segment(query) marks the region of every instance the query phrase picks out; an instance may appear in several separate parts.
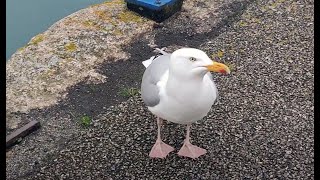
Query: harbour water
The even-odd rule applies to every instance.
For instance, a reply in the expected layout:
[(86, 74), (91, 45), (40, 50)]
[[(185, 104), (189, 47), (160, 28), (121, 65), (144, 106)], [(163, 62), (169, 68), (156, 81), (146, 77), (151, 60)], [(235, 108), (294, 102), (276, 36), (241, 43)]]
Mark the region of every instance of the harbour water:
[(90, 5), (100, 3), (106, 0), (27, 0), (6, 0), (6, 59), (8, 60), (11, 56), (18, 49), (22, 47), (28, 43), (31, 38), (49, 28), (52, 24), (61, 19), (76, 11), (89, 6)]

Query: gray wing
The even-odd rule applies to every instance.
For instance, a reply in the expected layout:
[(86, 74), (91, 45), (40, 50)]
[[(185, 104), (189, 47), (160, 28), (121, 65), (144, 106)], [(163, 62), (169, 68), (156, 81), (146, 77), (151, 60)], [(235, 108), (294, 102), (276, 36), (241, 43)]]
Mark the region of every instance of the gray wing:
[(159, 90), (156, 84), (160, 79), (165, 72), (169, 67), (170, 54), (165, 54), (167, 55), (162, 55), (153, 60), (152, 62), (147, 68), (144, 73), (142, 78), (141, 91), (141, 95), (144, 102), (147, 106), (152, 107), (156, 105), (160, 102), (159, 91)]
[[(217, 103), (219, 98), (218, 89), (216, 88), (216, 84), (215, 86), (216, 90), (216, 98), (214, 104), (216, 104)], [(207, 74), (212, 82), (215, 84), (215, 83), (214, 83), (212, 74), (209, 72)]]

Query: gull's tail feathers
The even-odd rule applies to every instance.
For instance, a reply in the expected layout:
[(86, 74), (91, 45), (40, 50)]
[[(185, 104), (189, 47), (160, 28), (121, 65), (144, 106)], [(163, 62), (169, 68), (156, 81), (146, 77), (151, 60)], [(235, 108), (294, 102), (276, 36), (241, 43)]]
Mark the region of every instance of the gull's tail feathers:
[[(157, 56), (153, 56), (147, 60), (143, 61), (142, 60), (142, 64), (146, 67), (144, 68), (147, 68)], [(156, 48), (155, 48), (154, 52), (157, 52), (162, 55), (167, 55), (168, 53), (164, 51), (166, 49), (164, 48), (160, 48), (162, 49)]]

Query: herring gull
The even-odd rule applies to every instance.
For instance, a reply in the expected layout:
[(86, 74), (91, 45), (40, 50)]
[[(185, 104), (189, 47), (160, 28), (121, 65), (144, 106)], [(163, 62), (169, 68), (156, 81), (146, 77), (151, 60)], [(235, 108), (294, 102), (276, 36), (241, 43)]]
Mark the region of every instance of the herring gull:
[(230, 74), (230, 69), (224, 64), (213, 61), (201, 50), (193, 48), (182, 48), (175, 51), (171, 54), (166, 52), (161, 49), (156, 49), (162, 54), (157, 57), (153, 56), (148, 60), (142, 62), (146, 69), (142, 77), (141, 92), (142, 98), (145, 104), (151, 112), (157, 117), (158, 132), (156, 142), (152, 148), (148, 156), (155, 158), (164, 158), (175, 149), (161, 140), (161, 127), (163, 119), (175, 123), (187, 125), (187, 131), (183, 146), (179, 150), (178, 155), (192, 158), (196, 158), (206, 153), (206, 150), (190, 143), (190, 128), (191, 124), (205, 117), (218, 97), (218, 92), (210, 71), (226, 74)]

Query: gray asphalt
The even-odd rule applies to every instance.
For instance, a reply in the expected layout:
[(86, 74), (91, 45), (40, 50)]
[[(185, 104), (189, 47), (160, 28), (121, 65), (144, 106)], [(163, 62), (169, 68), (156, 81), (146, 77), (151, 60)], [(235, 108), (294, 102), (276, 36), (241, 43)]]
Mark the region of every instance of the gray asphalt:
[[(314, 171), (314, 114), (313, 102), (314, 96), (313, 74), (314, 60), (314, 46), (313, 1), (295, 1), (291, 0), (283, 1), (260, 1), (249, 2), (242, 13), (227, 18), (223, 28), (217, 29), (218, 33), (204, 33), (197, 39), (206, 39), (198, 44), (193, 44), (209, 53), (221, 51), (216, 59), (232, 66), (232, 73), (227, 76), (214, 74), (214, 78), (218, 88), (220, 96), (219, 102), (212, 109), (206, 118), (193, 125), (191, 131), (192, 142), (207, 149), (207, 154), (195, 160), (179, 157), (177, 153), (183, 142), (185, 130), (184, 126), (171, 123), (164, 125), (163, 133), (165, 142), (176, 148), (166, 159), (149, 159), (148, 154), (156, 138), (156, 126), (155, 119), (145, 107), (139, 96), (133, 97), (126, 101), (108, 108), (94, 119), (92, 127), (80, 131), (78, 135), (65, 141), (56, 152), (46, 158), (45, 163), (19, 179), (313, 179)], [(171, 27), (169, 22), (164, 23), (164, 29), (160, 29), (155, 33), (178, 31), (181, 26)], [(190, 42), (198, 40), (191, 38)], [(226, 21), (232, 21), (231, 25)]]

